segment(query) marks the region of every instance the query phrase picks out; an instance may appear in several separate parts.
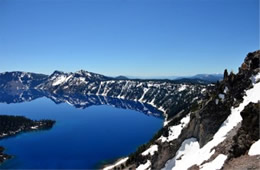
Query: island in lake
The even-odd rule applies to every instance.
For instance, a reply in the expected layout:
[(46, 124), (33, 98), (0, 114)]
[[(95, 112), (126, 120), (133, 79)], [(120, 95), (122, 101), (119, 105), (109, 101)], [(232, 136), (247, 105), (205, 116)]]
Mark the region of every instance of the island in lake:
[[(7, 137), (16, 135), (19, 133), (32, 131), (39, 130), (44, 130), (52, 128), (55, 122), (56, 121), (50, 120), (40, 120), (38, 121), (29, 119), (23, 116), (14, 116), (4, 115), (0, 115), (0, 139)], [(12, 158), (12, 156), (4, 153), (4, 148), (0, 146), (0, 163), (1, 163), (8, 159)]]

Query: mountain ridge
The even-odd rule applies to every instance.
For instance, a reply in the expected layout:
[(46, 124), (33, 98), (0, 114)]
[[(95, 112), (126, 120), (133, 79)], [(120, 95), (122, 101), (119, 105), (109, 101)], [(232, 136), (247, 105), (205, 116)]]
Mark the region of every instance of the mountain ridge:
[[(20, 73), (7, 73), (11, 78), (4, 80), (1, 79), (6, 74), (0, 74), (0, 87), (14, 95), (15, 90), (24, 91), (35, 89), (51, 95), (64, 95), (68, 96), (73, 95), (85, 96), (89, 95), (102, 96), (133, 101), (137, 101), (151, 105), (164, 113), (165, 119), (164, 127), (158, 132), (150, 142), (142, 146), (135, 152), (121, 162), (111, 168), (122, 169), (134, 168), (141, 169), (170, 169), (180, 167), (187, 169), (205, 169), (218, 162), (219, 169), (223, 167), (228, 167), (229, 162), (236, 161), (245, 156), (249, 161), (258, 160), (257, 156), (246, 155), (249, 151), (252, 144), (260, 137), (250, 132), (256, 129), (246, 128), (249, 122), (253, 122), (255, 128), (260, 119), (257, 116), (259, 109), (259, 98), (254, 95), (260, 92), (260, 68), (259, 66), (260, 50), (247, 55), (237, 74), (229, 73), (225, 69), (223, 80), (219, 81), (215, 84), (205, 83), (199, 83), (200, 79), (194, 82), (186, 79), (174, 80), (147, 80), (133, 79), (121, 80), (82, 70), (74, 73), (65, 73), (60, 71), (56, 71), (49, 76), (45, 76), (33, 75), (39, 78), (35, 83), (32, 79), (32, 75), (25, 76)], [(237, 133), (245, 134), (249, 135), (248, 138)], [(191, 153), (198, 156), (192, 157)], [(184, 149), (190, 147), (190, 151)], [(188, 157), (191, 161), (187, 163)], [(201, 153), (205, 153), (204, 157)]]
[(122, 76), (129, 79), (139, 79), (143, 80), (147, 79), (160, 80), (171, 80), (188, 79), (190, 80), (197, 79), (203, 80), (210, 83), (215, 83), (223, 79), (223, 74), (221, 73), (216, 73), (212, 74), (197, 74), (190, 76), (148, 76), (150, 77), (142, 76)]
[[(41, 82), (37, 82), (37, 84), (30, 87), (30, 84), (26, 84), (26, 82), (21, 81), (21, 78), (16, 76), (26, 73), (17, 72), (8, 74), (11, 76), (16, 75), (15, 79), (11, 79), (11, 84), (19, 84), (21, 91), (25, 91), (29, 89), (34, 89), (44, 91), (53, 95), (69, 95), (73, 94), (85, 96), (90, 95), (105, 96), (115, 98), (137, 101), (149, 104), (164, 112), (168, 115), (172, 116), (195, 101), (201, 99), (203, 96), (202, 90), (211, 86), (206, 82), (199, 80), (187, 80), (183, 81), (179, 80), (147, 80), (133, 79), (121, 80), (82, 70), (74, 73), (67, 73), (60, 71), (55, 71), (48, 77), (45, 75)], [(3, 89), (13, 92), (15, 95), (16, 88), (10, 88), (9, 86), (5, 86), (6, 82), (0, 86)], [(169, 107), (173, 100), (177, 101)], [(4, 78), (2, 73), (2, 77), (0, 74), (0, 80)]]

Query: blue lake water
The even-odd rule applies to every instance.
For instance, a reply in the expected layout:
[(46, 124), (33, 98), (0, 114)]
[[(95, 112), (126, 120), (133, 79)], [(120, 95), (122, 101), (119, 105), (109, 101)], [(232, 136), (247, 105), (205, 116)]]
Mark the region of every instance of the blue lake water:
[(56, 123), (51, 130), (23, 133), (13, 137), (7, 138), (0, 140), (0, 145), (6, 148), (5, 153), (16, 156), (14, 158), (3, 163), (0, 168), (21, 169), (31, 168), (35, 169), (39, 168), (43, 169), (52, 168), (56, 169), (60, 168), (64, 169), (68, 168), (73, 169), (85, 168), (90, 169), (96, 168), (102, 161), (111, 160), (127, 155), (135, 151), (137, 147), (149, 141), (153, 136), (163, 125), (163, 119), (141, 113), (133, 110), (121, 109), (106, 105), (93, 106), (82, 109), (76, 108), (66, 103), (56, 104), (48, 98), (43, 97), (29, 102), (10, 104), (0, 103), (0, 114), (11, 115), (21, 115), (35, 120), (44, 119), (49, 119), (56, 120)]

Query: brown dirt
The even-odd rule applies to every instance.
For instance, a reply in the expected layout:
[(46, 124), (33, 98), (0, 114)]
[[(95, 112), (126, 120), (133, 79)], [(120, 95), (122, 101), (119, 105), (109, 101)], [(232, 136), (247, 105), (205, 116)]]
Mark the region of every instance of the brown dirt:
[(250, 156), (246, 154), (246, 155), (241, 156), (237, 158), (234, 158), (224, 163), (223, 170), (260, 170), (260, 155), (256, 156)]

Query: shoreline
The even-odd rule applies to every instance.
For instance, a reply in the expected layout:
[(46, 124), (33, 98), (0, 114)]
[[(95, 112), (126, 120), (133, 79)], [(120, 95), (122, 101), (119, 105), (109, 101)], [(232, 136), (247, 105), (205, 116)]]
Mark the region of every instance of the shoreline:
[[(108, 164), (104, 164), (98, 169), (105, 170), (110, 170), (114, 168), (119, 165), (123, 165), (121, 164), (124, 163), (129, 159), (129, 156), (125, 157), (120, 157), (117, 159)], [(168, 116), (166, 113), (166, 111), (162, 106), (158, 107), (152, 102), (148, 103), (149, 102), (145, 103), (150, 105), (159, 111), (162, 112), (163, 117), (164, 115), (163, 125), (162, 123), (162, 128), (166, 126), (169, 122), (171, 120), (167, 120)], [(147, 142), (148, 144), (152, 139)], [(142, 103), (144, 102), (142, 101), (138, 101)], [(160, 131), (155, 132), (157, 133)], [(138, 150), (138, 147), (137, 148)]]
[(4, 147), (0, 146), (0, 165), (6, 161), (7, 160), (11, 159), (11, 158), (14, 156), (10, 155), (4, 153), (5, 149)]
[(127, 161), (128, 159), (128, 157), (122, 157), (118, 158), (116, 161), (115, 160), (113, 164), (107, 164), (102, 166), (101, 169), (106, 170), (108, 170), (114, 168), (114, 167), (119, 165)]
[[(57, 121), (49, 120), (40, 120), (38, 121), (29, 119), (23, 116), (16, 116), (4, 115), (0, 115), (0, 125), (2, 129), (1, 128), (2, 131), (0, 133), (0, 140), (11, 137), (14, 137), (22, 133), (32, 132), (36, 131), (47, 130), (53, 127), (53, 126), (56, 122)], [(5, 148), (2, 146), (0, 146), (0, 165), (6, 161), (14, 157), (13, 155), (9, 155), (5, 153), (4, 154)], [(11, 127), (7, 126), (7, 124), (12, 124), (13, 126)]]

